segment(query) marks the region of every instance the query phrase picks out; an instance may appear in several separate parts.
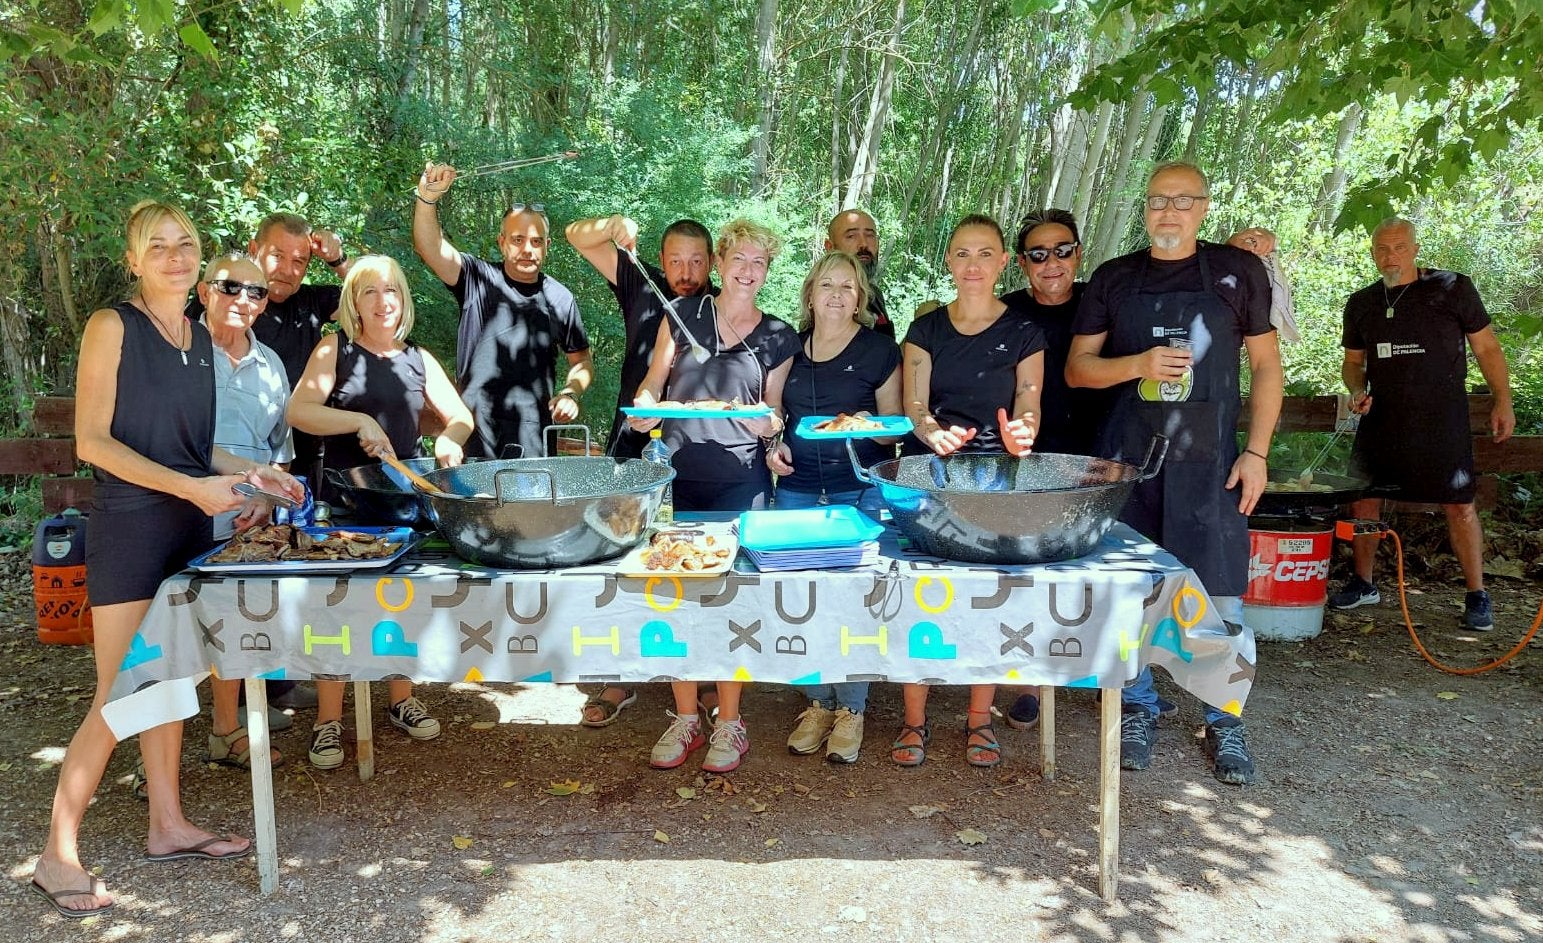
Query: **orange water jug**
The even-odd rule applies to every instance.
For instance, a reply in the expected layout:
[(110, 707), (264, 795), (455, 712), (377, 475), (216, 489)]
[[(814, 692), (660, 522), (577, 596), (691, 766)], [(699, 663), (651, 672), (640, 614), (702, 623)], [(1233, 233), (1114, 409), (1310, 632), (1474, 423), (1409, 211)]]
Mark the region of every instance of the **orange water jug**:
[(41, 521), (35, 530), (32, 561), (34, 594), (39, 641), (51, 644), (92, 644), (93, 630), (86, 586), (85, 545), (88, 519), (73, 507), (60, 514)]

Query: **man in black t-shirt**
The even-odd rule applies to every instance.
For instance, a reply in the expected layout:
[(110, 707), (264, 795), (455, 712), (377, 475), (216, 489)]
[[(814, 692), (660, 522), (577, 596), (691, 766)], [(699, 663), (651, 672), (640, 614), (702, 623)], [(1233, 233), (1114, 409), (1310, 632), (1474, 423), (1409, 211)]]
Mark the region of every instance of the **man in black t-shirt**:
[[(1104, 263), (1094, 274), (1080, 300), (1067, 367), (1069, 385), (1115, 390), (1115, 401), (1100, 437), (1101, 454), (1138, 465), (1155, 433), (1168, 437), (1167, 458), (1156, 477), (1135, 486), (1121, 519), (1164, 546), (1197, 575), (1224, 621), (1241, 623), (1250, 547), (1246, 519), (1266, 486), (1268, 449), (1282, 401), (1283, 376), (1276, 334), (1270, 322), (1270, 285), (1263, 264), (1245, 250), (1198, 241), (1198, 232), (1209, 208), (1209, 184), (1197, 166), (1175, 162), (1158, 166), (1148, 181), (1144, 212), (1151, 247)], [(1156, 743), (1157, 696), (1149, 667), (1122, 694), (1122, 767), (1148, 769)], [(1238, 716), (1207, 704), (1205, 741), (1218, 780), (1235, 784), (1252, 782), (1256, 771)], [(1247, 447), (1238, 451), (1236, 435), (1241, 405), (1238, 352), (1246, 347), (1251, 373), (1250, 422)]]
[(623, 319), (626, 343), (618, 389), (618, 401), (607, 445), (607, 454), (619, 458), (638, 458), (649, 437), (629, 428), (619, 407), (630, 404), (647, 371), (665, 309), (659, 295), (670, 301), (718, 292), (709, 277), (712, 266), (711, 235), (703, 224), (693, 219), (680, 219), (666, 228), (661, 239), (658, 269), (636, 257), (638, 223), (624, 215), (618, 215), (573, 221), (564, 232), (569, 242), (606, 280), (616, 297)]
[[(1492, 395), (1491, 430), (1495, 443), (1509, 439), (1515, 425), (1506, 361), (1478, 292), (1467, 275), (1417, 267), (1416, 258), (1419, 248), (1413, 223), (1394, 217), (1381, 223), (1372, 234), (1372, 256), (1383, 277), (1348, 297), (1344, 312), (1342, 373), (1356, 413), (1363, 414), (1353, 449), (1353, 463), (1370, 478), (1374, 489), (1393, 489), (1399, 499), (1443, 504), (1451, 542), (1468, 586), (1463, 621), (1467, 628), (1483, 632), (1493, 628), (1492, 606), (1483, 582), (1483, 535), (1473, 503), (1476, 482), (1468, 408), (1466, 347), (1470, 345)], [(1372, 579), (1376, 538), (1368, 535), (1354, 541), (1354, 576), (1328, 600), (1331, 607), (1344, 610), (1381, 601)], [(1354, 503), (1355, 518), (1378, 519), (1383, 499), (1369, 498)]]
[(826, 250), (840, 250), (855, 256), (863, 264), (870, 288), (868, 310), (875, 316), (873, 329), (891, 338), (895, 337), (895, 326), (888, 316), (884, 299), (876, 281), (879, 265), (879, 240), (875, 221), (868, 213), (857, 209), (848, 209), (840, 212), (830, 221), (824, 246)]
[[(579, 400), (592, 381), (592, 352), (573, 294), (564, 286), (541, 271), (548, 247), (549, 222), (540, 204), (515, 204), (503, 217), (498, 242), (502, 260), (499, 265), (460, 252), (443, 235), (436, 204), (449, 190), (457, 174), (452, 166), (430, 163), (419, 180), (414, 206), (413, 237), (415, 251), (456, 297), (462, 311), (457, 348), (457, 378), (463, 398), (474, 417), (475, 433), (465, 446), (467, 457), (498, 458), (507, 445), (518, 444), (524, 457), (541, 457), (547, 453), (541, 430), (548, 424), (573, 422), (579, 416)], [(556, 379), (556, 351), (560, 346), (567, 358), (567, 382), (554, 394)]]

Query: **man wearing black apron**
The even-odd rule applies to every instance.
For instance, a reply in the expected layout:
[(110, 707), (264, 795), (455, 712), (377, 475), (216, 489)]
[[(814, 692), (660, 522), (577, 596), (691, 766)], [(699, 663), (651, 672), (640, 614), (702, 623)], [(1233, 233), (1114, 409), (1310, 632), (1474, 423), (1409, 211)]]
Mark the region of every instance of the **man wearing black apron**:
[[(1270, 287), (1263, 265), (1250, 253), (1229, 246), (1198, 242), (1197, 233), (1208, 211), (1209, 187), (1202, 172), (1189, 163), (1159, 165), (1148, 181), (1145, 217), (1151, 248), (1106, 262), (1095, 272), (1079, 305), (1066, 373), (1069, 385), (1115, 390), (1115, 402), (1099, 436), (1099, 454), (1139, 465), (1154, 435), (1166, 435), (1170, 448), (1160, 474), (1135, 488), (1121, 519), (1165, 547), (1194, 571), (1228, 627), (1241, 626), (1241, 595), (1246, 587), (1249, 544), (1246, 521), (1267, 481), (1266, 457), (1281, 405), (1283, 377), (1276, 335), (1269, 319)], [(1148, 668), (1123, 692), (1122, 767), (1148, 769), (1156, 742), (1157, 694)], [(1252, 782), (1255, 770), (1239, 717), (1207, 704), (1205, 741), (1218, 780), (1236, 784)], [(1239, 452), (1236, 434), (1241, 407), (1239, 350), (1246, 347), (1251, 371), (1250, 426), (1247, 446)]]
[[(1506, 361), (1476, 288), (1468, 277), (1454, 272), (1419, 268), (1415, 262), (1419, 248), (1413, 223), (1394, 217), (1379, 224), (1372, 236), (1372, 257), (1383, 277), (1349, 297), (1344, 311), (1342, 375), (1352, 397), (1352, 409), (1362, 415), (1351, 459), (1377, 490), (1393, 489), (1400, 500), (1439, 503), (1444, 507), (1451, 544), (1463, 570), (1467, 589), (1463, 624), (1473, 631), (1493, 629), (1492, 605), (1483, 583), (1481, 526), (1474, 509), (1475, 475), (1466, 388), (1468, 344), (1492, 393), (1491, 430), (1495, 443), (1509, 439), (1515, 425)], [(1354, 575), (1328, 600), (1331, 607), (1343, 610), (1380, 602), (1380, 594), (1372, 582), (1376, 537), (1367, 536), (1354, 541)], [(1382, 498), (1367, 498), (1353, 504), (1354, 517), (1374, 519), (1380, 515)]]

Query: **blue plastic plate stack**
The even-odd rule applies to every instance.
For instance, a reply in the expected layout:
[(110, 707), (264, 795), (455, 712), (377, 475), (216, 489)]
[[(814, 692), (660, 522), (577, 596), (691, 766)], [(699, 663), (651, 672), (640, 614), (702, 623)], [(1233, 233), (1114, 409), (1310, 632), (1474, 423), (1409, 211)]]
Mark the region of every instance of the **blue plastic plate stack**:
[(850, 505), (832, 505), (798, 510), (759, 510), (744, 512), (738, 522), (740, 548), (762, 572), (853, 567), (875, 563), (879, 554), (877, 539), (883, 527)]

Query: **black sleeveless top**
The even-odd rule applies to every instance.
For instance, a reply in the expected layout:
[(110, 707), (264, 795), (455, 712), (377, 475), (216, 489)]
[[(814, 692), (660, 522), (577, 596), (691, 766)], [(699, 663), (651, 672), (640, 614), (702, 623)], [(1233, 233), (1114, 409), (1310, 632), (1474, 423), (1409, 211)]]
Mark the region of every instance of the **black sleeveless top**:
[[(210, 476), (215, 424), (215, 385), (211, 336), (203, 324), (191, 321), (191, 346), (185, 353), (167, 342), (146, 313), (126, 301), (115, 306), (123, 326), (123, 339), (116, 381), (116, 399), (110, 430), (113, 438), (145, 457), (178, 472), (196, 477)], [(100, 468), (93, 468), (95, 509), (106, 511), (126, 511), (182, 499), (123, 480)]]
[[(325, 404), (330, 407), (365, 414), (373, 418), (387, 435), (398, 458), (421, 457), (420, 418), (426, 402), (423, 355), (418, 347), (410, 344), (394, 357), (381, 357), (338, 335), (341, 343), (337, 353), (334, 387)], [(325, 466), (340, 469), (376, 464), (377, 460), (367, 455), (360, 446), (357, 434), (325, 436)]]

